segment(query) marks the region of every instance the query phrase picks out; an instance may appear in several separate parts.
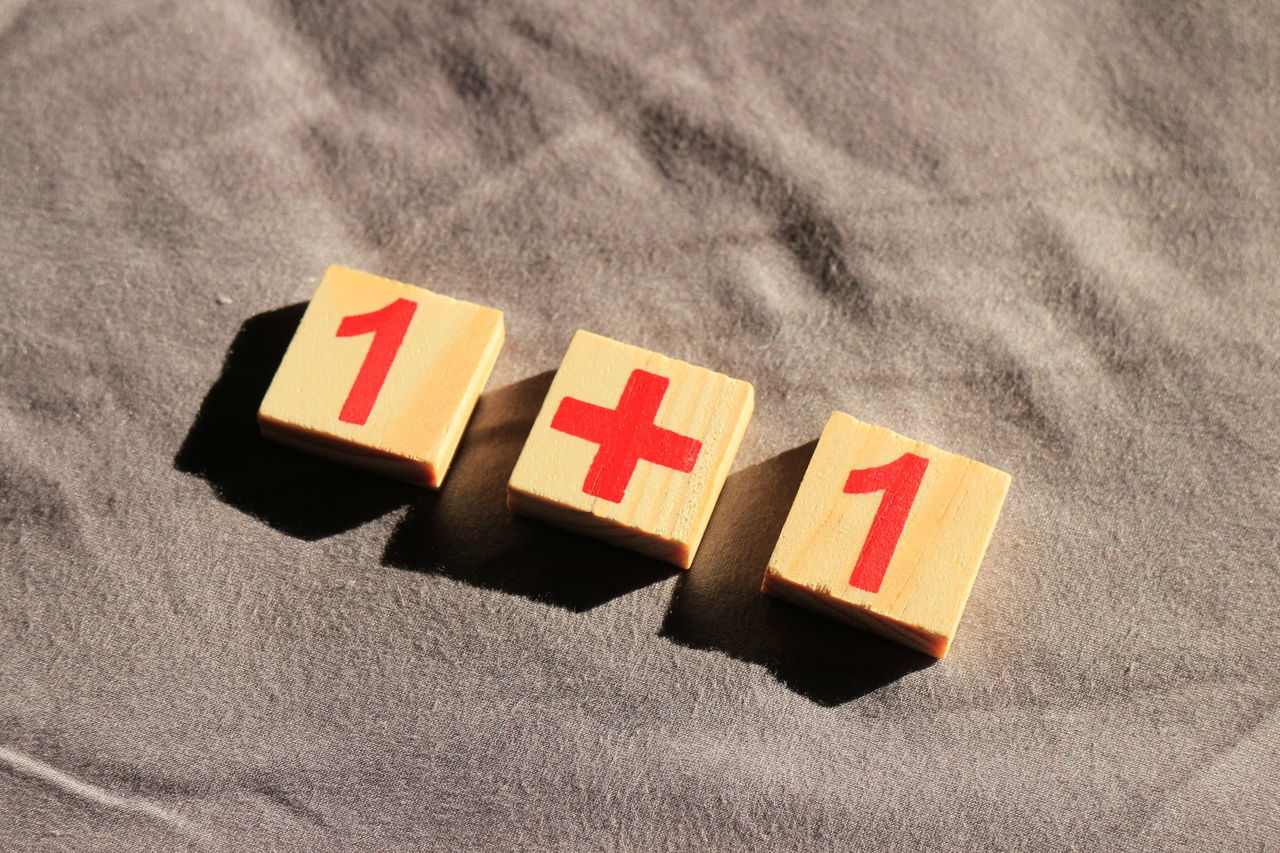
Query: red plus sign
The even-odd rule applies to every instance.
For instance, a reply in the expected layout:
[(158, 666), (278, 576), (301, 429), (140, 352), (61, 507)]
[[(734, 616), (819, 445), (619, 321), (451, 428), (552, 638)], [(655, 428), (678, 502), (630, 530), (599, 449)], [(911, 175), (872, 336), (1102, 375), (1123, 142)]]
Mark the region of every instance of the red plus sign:
[(614, 410), (569, 397), (562, 400), (551, 423), (551, 428), (581, 438), (599, 445), (583, 486), (584, 493), (614, 503), (621, 502), (639, 459), (687, 473), (692, 471), (701, 449), (702, 442), (656, 425), (654, 419), (670, 382), (669, 378), (636, 369), (631, 374)]

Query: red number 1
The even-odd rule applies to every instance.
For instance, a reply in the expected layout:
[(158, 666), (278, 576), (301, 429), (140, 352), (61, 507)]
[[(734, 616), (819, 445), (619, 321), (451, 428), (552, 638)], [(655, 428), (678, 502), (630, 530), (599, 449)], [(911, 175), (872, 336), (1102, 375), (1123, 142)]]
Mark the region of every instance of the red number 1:
[(878, 592), (888, 565), (893, 554), (929, 463), (928, 459), (907, 452), (894, 461), (872, 468), (851, 470), (843, 491), (852, 494), (867, 494), (883, 491), (883, 496), (850, 578), (850, 585), (874, 593)]
[(339, 421), (359, 425), (365, 424), (397, 354), (418, 304), (411, 300), (400, 298), (373, 312), (344, 317), (335, 334), (340, 337), (356, 336), (373, 333), (374, 338), (339, 415)]

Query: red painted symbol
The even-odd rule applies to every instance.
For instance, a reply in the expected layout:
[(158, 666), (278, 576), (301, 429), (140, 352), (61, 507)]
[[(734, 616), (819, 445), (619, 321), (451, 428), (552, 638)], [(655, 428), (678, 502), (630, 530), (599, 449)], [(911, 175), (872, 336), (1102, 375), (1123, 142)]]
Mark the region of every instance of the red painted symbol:
[(849, 585), (874, 593), (878, 592), (888, 565), (893, 554), (929, 463), (928, 459), (907, 452), (894, 461), (872, 468), (851, 470), (843, 491), (852, 494), (868, 494), (884, 491), (881, 501), (852, 573)]
[(373, 340), (339, 415), (339, 421), (359, 425), (365, 424), (397, 354), (418, 304), (411, 300), (400, 298), (373, 312), (344, 317), (335, 334), (340, 337), (356, 336), (373, 333)]
[(638, 369), (631, 373), (615, 410), (567, 397), (562, 400), (551, 423), (551, 428), (596, 443), (599, 447), (587, 474), (583, 489), (586, 494), (614, 503), (622, 502), (638, 461), (643, 460), (685, 473), (691, 472), (703, 445), (700, 441), (657, 426), (654, 419), (670, 382), (669, 378)]

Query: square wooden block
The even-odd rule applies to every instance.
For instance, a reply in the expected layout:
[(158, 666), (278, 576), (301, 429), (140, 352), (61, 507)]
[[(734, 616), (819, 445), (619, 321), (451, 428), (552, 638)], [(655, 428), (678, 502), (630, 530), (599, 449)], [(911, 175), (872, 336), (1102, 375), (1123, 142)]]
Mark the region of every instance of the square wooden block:
[(512, 510), (688, 568), (694, 557), (753, 410), (754, 394), (752, 384), (580, 330), (573, 338), (510, 478), (507, 503)]
[(826, 425), (769, 562), (762, 591), (878, 633), (941, 659), (948, 650), (1008, 490), (1011, 476), (996, 469), (836, 412)]
[(257, 414), (261, 433), (277, 441), (392, 477), (434, 488), (441, 484), (480, 393), (491, 372), (505, 336), (501, 311), (439, 295), (415, 286), (333, 265), (326, 271), (283, 358)]

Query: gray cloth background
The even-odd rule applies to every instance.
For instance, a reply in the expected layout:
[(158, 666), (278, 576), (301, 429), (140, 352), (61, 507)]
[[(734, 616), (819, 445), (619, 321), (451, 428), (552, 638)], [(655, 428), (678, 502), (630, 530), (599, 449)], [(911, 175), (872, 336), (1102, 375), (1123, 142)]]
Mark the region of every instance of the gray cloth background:
[[(939, 850), (1274, 851), (1280, 848), (1277, 540), (1280, 325), (1280, 9), (1273, 3), (568, 3), (67, 2), (0, 3), (0, 560), (0, 848), (7, 850)], [(581, 327), (754, 381), (759, 406), (695, 566), (686, 574), (507, 514), (502, 488), (572, 331)], [(822, 424), (834, 408), (1011, 471), (1014, 484), (951, 656), (940, 664), (756, 593), (763, 568)], [(306, 300), (330, 262), (398, 278), (505, 309), (509, 339), (442, 492), (428, 493), (261, 443), (251, 418)]]

